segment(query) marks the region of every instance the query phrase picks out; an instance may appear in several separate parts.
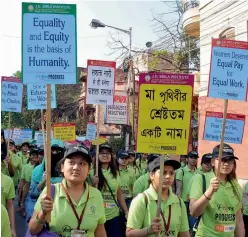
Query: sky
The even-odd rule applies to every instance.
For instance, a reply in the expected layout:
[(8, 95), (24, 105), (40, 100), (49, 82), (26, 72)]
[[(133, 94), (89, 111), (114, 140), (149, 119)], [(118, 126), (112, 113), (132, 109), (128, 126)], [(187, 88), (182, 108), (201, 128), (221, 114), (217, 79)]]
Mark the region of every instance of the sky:
[[(87, 63), (87, 59), (110, 60), (114, 60), (116, 56), (108, 54), (111, 52), (107, 44), (107, 40), (110, 40), (109, 35), (110, 33), (117, 37), (117, 32), (108, 28), (102, 28), (94, 29), (89, 26), (92, 19), (97, 19), (106, 24), (125, 29), (132, 27), (133, 32), (132, 45), (133, 47), (144, 48), (147, 41), (156, 41), (157, 36), (154, 32), (151, 21), (152, 17), (152, 12), (157, 13), (161, 13), (166, 11), (166, 5), (160, 1), (153, 0), (153, 1), (97, 1), (71, 0), (64, 1), (52, 0), (54, 1), (47, 0), (45, 1), (28, 1), (31, 2), (59, 3), (77, 3), (77, 41), (78, 49), (77, 53), (78, 61), (78, 67), (85, 67)], [(0, 4), (0, 76), (9, 76), (21, 68), (21, 3), (24, 1), (18, 0), (3, 0)], [(129, 36), (124, 33), (118, 33), (125, 43), (129, 43)]]

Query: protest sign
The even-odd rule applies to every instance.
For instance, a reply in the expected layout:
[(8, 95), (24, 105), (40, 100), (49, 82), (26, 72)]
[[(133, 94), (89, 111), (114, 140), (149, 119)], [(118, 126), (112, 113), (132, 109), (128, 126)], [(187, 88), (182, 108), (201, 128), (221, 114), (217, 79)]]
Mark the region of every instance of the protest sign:
[(128, 123), (128, 119), (127, 100), (127, 93), (124, 91), (115, 91), (114, 94), (114, 105), (109, 105), (105, 106), (104, 121), (105, 123), (110, 124), (126, 124)]
[[(44, 145), (44, 141), (43, 132), (41, 131), (35, 131), (34, 138), (36, 140), (36, 144), (39, 146)], [(53, 131), (51, 131), (51, 140), (53, 137)], [(44, 132), (45, 137), (46, 136), (46, 132)]]
[[(243, 115), (227, 113), (227, 116), (225, 129), (224, 142), (229, 143), (242, 144), (243, 135), (245, 122), (245, 115)], [(203, 138), (204, 140), (213, 141), (219, 142), (221, 138), (221, 134), (223, 119), (223, 113), (219, 112), (211, 112), (207, 111), (206, 114), (205, 122), (205, 126)]]
[(88, 123), (87, 126), (86, 135), (86, 139), (90, 141), (93, 140), (97, 139), (96, 138), (96, 134), (97, 126), (95, 123)]
[(23, 90), (23, 84), (22, 84), (20, 79), (19, 78), (11, 77), (2, 77), (1, 80), (1, 92), (2, 90), (1, 97), (1, 111), (16, 112), (21, 112), (22, 110)]
[[(28, 84), (27, 87), (27, 98), (28, 110), (35, 110), (42, 109), (46, 109), (47, 98), (46, 93), (47, 93), (47, 89), (46, 85)], [(51, 108), (55, 108), (57, 107), (56, 102), (56, 90), (55, 85), (51, 85)]]
[(12, 139), (15, 141), (19, 139), (20, 139), (21, 133), (21, 129), (19, 128), (15, 128), (13, 131)]
[(192, 98), (194, 81), (194, 75), (190, 74), (145, 73), (140, 73), (139, 81), (140, 85), (139, 92), (139, 106), (138, 121), (137, 144), (137, 152), (147, 153), (180, 155), (181, 154), (187, 154), (188, 150), (189, 135), (190, 131)]
[(13, 134), (13, 130), (12, 129), (8, 130), (10, 129), (4, 129), (4, 135), (5, 139), (12, 139)]
[(76, 17), (76, 4), (58, 4), (34, 3), (24, 2), (22, 5), (22, 79), (24, 84), (73, 84), (77, 83), (77, 40)]
[(212, 50), (210, 72), (209, 79), (208, 96), (214, 98), (218, 98), (234, 100), (247, 101), (247, 91), (248, 57), (248, 42), (237, 41), (224, 39), (212, 39)]
[(107, 139), (106, 138), (102, 138), (101, 137), (97, 138), (97, 139), (92, 141), (92, 145), (96, 145), (99, 146), (101, 144), (105, 143)]
[(33, 137), (33, 133), (32, 129), (21, 129), (20, 140), (21, 138), (23, 142), (26, 141), (31, 140)]
[(73, 123), (62, 123), (60, 124), (55, 124), (54, 127), (54, 137), (55, 139), (59, 139), (63, 141), (75, 141), (76, 139), (76, 125)]
[(113, 105), (113, 101), (115, 84), (115, 78), (116, 62), (103, 61), (93, 60), (88, 60), (87, 65), (87, 79), (86, 100), (86, 104), (94, 104)]

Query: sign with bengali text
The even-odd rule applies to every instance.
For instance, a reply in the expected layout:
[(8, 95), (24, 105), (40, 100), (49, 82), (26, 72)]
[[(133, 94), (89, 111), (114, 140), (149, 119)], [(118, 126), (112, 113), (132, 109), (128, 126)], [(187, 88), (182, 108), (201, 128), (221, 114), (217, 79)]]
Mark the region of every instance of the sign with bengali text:
[(11, 77), (4, 77), (4, 75), (1, 79), (1, 111), (10, 112), (22, 112), (23, 92), (23, 84), (22, 84), (20, 79), (19, 78)]
[(87, 140), (91, 141), (96, 139), (97, 125), (94, 123), (87, 123), (86, 138)]
[(75, 141), (76, 139), (76, 125), (73, 123), (63, 123), (59, 124), (54, 124), (54, 137), (55, 139), (59, 139), (63, 141)]
[(86, 104), (96, 104), (109, 105), (113, 105), (114, 94), (115, 84), (115, 80), (116, 62), (106, 61), (92, 60), (88, 60), (87, 65), (87, 79), (86, 100)]
[[(241, 144), (242, 144), (243, 134), (244, 133), (245, 117), (247, 116), (243, 115), (227, 113), (226, 125), (225, 129), (224, 142), (228, 143)], [(207, 111), (206, 114), (205, 122), (205, 126), (203, 138), (204, 140), (220, 142), (221, 138), (221, 134), (223, 121), (223, 113), (219, 112), (211, 112)]]
[(190, 74), (178, 74), (156, 73), (140, 73), (139, 82), (140, 85), (139, 90), (139, 106), (138, 121), (137, 144), (136, 151), (143, 153), (168, 154), (178, 155), (183, 154), (187, 154), (188, 150), (191, 116), (191, 111), (193, 91), (194, 81), (194, 75)]
[(228, 99), (232, 100), (247, 101), (248, 64), (248, 42), (237, 41), (225, 39), (212, 39), (212, 50), (210, 70), (209, 79), (208, 96), (214, 98)]

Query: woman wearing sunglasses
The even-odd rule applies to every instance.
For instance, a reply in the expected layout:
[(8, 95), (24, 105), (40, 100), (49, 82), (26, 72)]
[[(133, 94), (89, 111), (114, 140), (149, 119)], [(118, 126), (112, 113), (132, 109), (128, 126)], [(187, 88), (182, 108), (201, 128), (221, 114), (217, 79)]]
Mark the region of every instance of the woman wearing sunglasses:
[(212, 164), (214, 167), (214, 172), (205, 173), (206, 185), (206, 190), (203, 194), (203, 183), (201, 175), (196, 175), (194, 178), (190, 192), (190, 212), (192, 216), (197, 217), (201, 216), (200, 222), (196, 234), (197, 237), (203, 236), (206, 237), (234, 237), (244, 237), (244, 226), (241, 209), (242, 207), (242, 190), (237, 181), (236, 174), (236, 160), (238, 159), (234, 154), (233, 148), (227, 144), (223, 144), (222, 157), (219, 177), (216, 177), (218, 168), (218, 159), (220, 151), (220, 145), (216, 146), (213, 150), (212, 157), (213, 155)]
[(46, 187), (42, 192), (35, 206), (35, 210), (29, 224), (29, 230), (30, 234), (35, 235), (39, 234), (42, 230), (46, 220), (47, 214), (51, 212), (51, 222), (49, 223), (50, 231), (55, 233), (63, 237), (78, 237), (76, 236), (85, 237), (107, 237), (104, 227), (105, 219), (103, 200), (101, 194), (97, 189), (92, 187), (87, 184), (86, 179), (90, 171), (91, 158), (89, 150), (85, 146), (79, 145), (69, 145), (66, 149), (64, 158), (61, 161), (61, 170), (64, 178), (62, 182), (55, 184), (55, 190), (53, 198), (47, 195), (46, 194)]

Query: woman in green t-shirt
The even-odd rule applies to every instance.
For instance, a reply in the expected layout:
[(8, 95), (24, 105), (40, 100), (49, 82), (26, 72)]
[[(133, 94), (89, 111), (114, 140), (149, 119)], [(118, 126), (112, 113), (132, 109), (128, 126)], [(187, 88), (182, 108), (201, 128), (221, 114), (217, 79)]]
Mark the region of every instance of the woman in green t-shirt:
[[(170, 158), (169, 156), (163, 157), (155, 157), (154, 160), (149, 162), (148, 167), (150, 174), (151, 185), (147, 190), (140, 194), (132, 201), (128, 218), (126, 236), (129, 237), (135, 237), (154, 236), (163, 237), (167, 236), (174, 237), (189, 237), (189, 229), (186, 208), (184, 202), (172, 192), (171, 187), (175, 178), (175, 171), (181, 166), (179, 162)], [(159, 183), (161, 173), (163, 175), (162, 194), (161, 208), (160, 217), (156, 217)], [(160, 159), (164, 159), (164, 170), (160, 172)]]
[(133, 170), (135, 174), (136, 179), (138, 179), (140, 176), (140, 170), (137, 164), (136, 165), (135, 152), (131, 151), (129, 151), (128, 154), (129, 155), (128, 164), (129, 168)]
[(125, 236), (124, 223), (122, 222), (123, 218), (121, 218), (120, 213), (119, 207), (124, 211), (127, 216), (128, 212), (128, 208), (127, 208), (123, 194), (121, 190), (121, 184), (120, 177), (116, 165), (116, 161), (114, 160), (112, 148), (108, 144), (103, 144), (99, 146), (99, 156), (98, 177), (94, 176), (96, 168), (96, 158), (93, 165), (94, 169), (91, 172), (92, 181), (93, 185), (98, 185), (98, 188), (101, 192), (103, 197), (105, 210), (106, 221), (105, 226), (106, 232), (108, 237), (121, 237)]
[(212, 163), (214, 167), (214, 172), (209, 172), (204, 174), (206, 182), (206, 191), (203, 193), (203, 182), (202, 175), (198, 174), (194, 178), (190, 192), (190, 212), (192, 216), (197, 217), (202, 216), (196, 234), (197, 237), (233, 237), (234, 235), (237, 237), (244, 237), (244, 226), (241, 209), (242, 207), (242, 190), (237, 181), (236, 174), (236, 163), (237, 157), (235, 157), (233, 148), (227, 144), (223, 144), (221, 165), (220, 168), (220, 173), (219, 177), (214, 176), (218, 171), (218, 159), (220, 151), (220, 144), (213, 149), (212, 156), (213, 156)]

